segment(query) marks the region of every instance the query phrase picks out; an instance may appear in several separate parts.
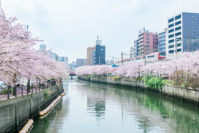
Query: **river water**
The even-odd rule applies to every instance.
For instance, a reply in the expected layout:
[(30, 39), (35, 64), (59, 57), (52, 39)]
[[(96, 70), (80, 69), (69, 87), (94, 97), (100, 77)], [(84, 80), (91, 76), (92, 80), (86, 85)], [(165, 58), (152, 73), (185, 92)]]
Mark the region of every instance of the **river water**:
[(110, 85), (94, 83), (78, 80), (70, 80), (64, 83), (64, 87), (67, 93), (52, 111), (49, 115), (42, 119), (35, 120), (33, 130), (32, 128), (31, 133), (165, 133), (199, 133), (199, 109), (195, 107), (176, 101), (166, 97), (151, 93), (142, 91), (137, 88), (129, 88), (121, 86)]

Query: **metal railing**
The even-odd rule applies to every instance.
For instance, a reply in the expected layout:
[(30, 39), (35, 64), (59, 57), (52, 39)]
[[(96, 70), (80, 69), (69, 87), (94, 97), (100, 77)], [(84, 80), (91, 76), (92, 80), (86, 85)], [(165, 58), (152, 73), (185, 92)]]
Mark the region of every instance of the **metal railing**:
[(33, 93), (39, 92), (47, 89), (51, 87), (51, 86), (55, 86), (56, 85), (56, 81), (55, 80), (51, 80), (45, 83), (35, 85), (37, 84), (33, 84), (29, 86), (21, 84), (18, 84), (14, 86), (7, 86), (1, 87), (0, 85), (0, 100), (14, 98), (12, 97), (17, 97)]

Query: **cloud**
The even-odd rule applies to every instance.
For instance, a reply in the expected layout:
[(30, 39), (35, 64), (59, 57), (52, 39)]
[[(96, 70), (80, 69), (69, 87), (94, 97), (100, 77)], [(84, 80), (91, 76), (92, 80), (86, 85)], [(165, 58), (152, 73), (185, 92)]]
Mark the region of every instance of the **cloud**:
[(182, 12), (194, 12), (198, 13), (199, 12), (198, 8), (199, 2), (198, 0), (176, 0), (175, 2), (174, 0), (168, 8), (166, 12), (167, 17), (171, 17)]
[(128, 4), (127, 4), (124, 2), (120, 1), (115, 5), (113, 7), (111, 11), (115, 13), (115, 15), (118, 15), (122, 13), (129, 12), (142, 13), (146, 13), (150, 11), (150, 7), (148, 1), (146, 0), (133, 0), (133, 2)]

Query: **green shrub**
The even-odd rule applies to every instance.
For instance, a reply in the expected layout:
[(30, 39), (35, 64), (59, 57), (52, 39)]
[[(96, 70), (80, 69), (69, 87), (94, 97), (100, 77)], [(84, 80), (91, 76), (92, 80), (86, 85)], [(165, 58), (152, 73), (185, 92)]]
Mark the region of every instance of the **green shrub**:
[(48, 90), (45, 90), (44, 93), (44, 97), (47, 101), (50, 97), (50, 94)]
[(144, 78), (143, 79), (146, 85), (147, 82), (148, 84), (148, 82), (152, 77), (148, 75)]
[[(6, 90), (2, 90), (1, 93), (2, 94), (8, 94), (8, 89), (4, 89)], [(9, 94), (10, 94), (14, 91), (12, 89), (9, 89)]]
[(119, 76), (116, 75), (111, 78), (115, 81), (119, 80)]
[(160, 89), (161, 89), (163, 85), (167, 84), (167, 80), (161, 79), (163, 78), (155, 77), (151, 77), (149, 76), (145, 78), (145, 85), (149, 87)]
[(88, 74), (87, 79), (90, 80), (92, 76), (90, 74), (89, 76)]
[(30, 89), (37, 88), (34, 86), (30, 86)]
[(167, 80), (167, 83), (173, 85), (177, 84), (174, 82), (176, 81), (169, 80)]
[(184, 88), (188, 87), (188, 84), (186, 82), (185, 84), (181, 84), (181, 87)]
[(136, 80), (140, 81), (144, 79), (142, 77), (138, 77), (137, 76)]

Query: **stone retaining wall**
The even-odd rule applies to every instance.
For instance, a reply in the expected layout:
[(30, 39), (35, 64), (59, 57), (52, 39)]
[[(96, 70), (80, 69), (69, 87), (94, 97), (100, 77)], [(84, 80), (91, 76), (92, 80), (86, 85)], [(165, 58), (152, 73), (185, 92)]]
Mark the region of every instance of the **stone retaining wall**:
[[(21, 96), (15, 97), (9, 99), (1, 100), (0, 103), (0, 132), (8, 132), (15, 131), (16, 133), (16, 129), (14, 131), (13, 128), (21, 128), (20, 127), (20, 122), (23, 122), (23, 119), (33, 117), (34, 112), (38, 113), (45, 105), (47, 103), (48, 103), (57, 97), (61, 93), (63, 89), (63, 85), (62, 84), (58, 87), (59, 86), (54, 86), (48, 89), (43, 90), (43, 91), (33, 93)], [(50, 92), (50, 97), (48, 100), (44, 95), (45, 90)]]
[(144, 85), (146, 84), (142, 81), (135, 81), (137, 80), (132, 81), (131, 79), (125, 78), (118, 80), (116, 80), (116, 81), (111, 78), (107, 77), (101, 77), (99, 78), (93, 77), (90, 79), (87, 78), (87, 76), (80, 76), (77, 78), (84, 80), (94, 82), (109, 84), (120, 85), (126, 86), (139, 87), (146, 90), (153, 91), (174, 97), (179, 98), (188, 102), (191, 102), (196, 103), (197, 107), (199, 103), (199, 89), (186, 88), (182, 88), (178, 86), (169, 85), (165, 85), (160, 89), (150, 88)]

